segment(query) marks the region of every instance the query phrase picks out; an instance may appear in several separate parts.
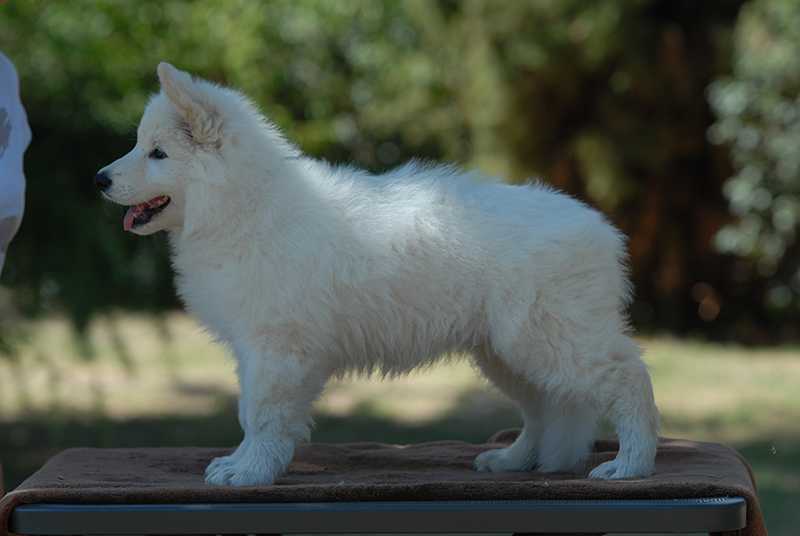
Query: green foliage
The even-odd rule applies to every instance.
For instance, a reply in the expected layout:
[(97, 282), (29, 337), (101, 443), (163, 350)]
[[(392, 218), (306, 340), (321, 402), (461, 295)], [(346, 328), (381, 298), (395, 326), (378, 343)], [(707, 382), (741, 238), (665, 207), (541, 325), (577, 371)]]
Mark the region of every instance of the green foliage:
[(730, 144), (736, 172), (725, 184), (724, 191), (733, 212), (738, 218), (736, 223), (726, 227), (717, 235), (717, 243), (722, 250), (757, 259), (762, 273), (772, 279), (767, 297), (769, 305), (779, 310), (790, 310), (800, 302), (800, 272), (797, 267), (800, 256), (800, 239), (797, 235), (800, 228), (800, 4), (791, 0), (756, 0), (743, 9), (737, 29), (735, 62), (732, 76), (726, 77), (710, 86), (709, 96), (719, 119), (709, 133), (714, 142)]

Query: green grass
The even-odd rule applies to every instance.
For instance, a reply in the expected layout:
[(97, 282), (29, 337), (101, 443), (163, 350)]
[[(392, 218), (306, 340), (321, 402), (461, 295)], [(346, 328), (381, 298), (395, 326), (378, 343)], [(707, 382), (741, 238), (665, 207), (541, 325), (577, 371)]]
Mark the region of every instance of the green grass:
[[(240, 438), (235, 409), (237, 388), (232, 360), (183, 315), (169, 316), (161, 326), (149, 318), (127, 315), (100, 320), (91, 326), (88, 345), (76, 342), (64, 322), (54, 319), (31, 325), (15, 359), (0, 359), (0, 459), (5, 467), (5, 485), (12, 488), (56, 451), (73, 446), (100, 446), (235, 445)], [(772, 536), (793, 536), (800, 514), (792, 503), (800, 494), (800, 427), (800, 352), (799, 348), (754, 349), (661, 338), (643, 339), (663, 419), (662, 435), (728, 443), (741, 451), (754, 467), (767, 522)], [(405, 443), (441, 439), (484, 440), (498, 429), (519, 425), (515, 410), (480, 379), (466, 362), (455, 361), (403, 378), (385, 382), (356, 378), (331, 384), (317, 405), (314, 441), (377, 441)]]

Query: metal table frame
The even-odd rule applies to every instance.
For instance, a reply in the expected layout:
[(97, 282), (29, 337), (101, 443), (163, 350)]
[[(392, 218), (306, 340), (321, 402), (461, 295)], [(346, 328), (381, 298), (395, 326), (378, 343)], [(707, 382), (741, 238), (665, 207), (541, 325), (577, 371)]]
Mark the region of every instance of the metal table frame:
[(737, 535), (746, 523), (746, 501), (739, 496), (701, 499), (647, 500), (554, 500), (361, 502), (292, 503), (140, 504), (38, 504), (17, 506), (10, 515), (10, 532), (31, 535), (234, 534), (351, 533), (493, 533), (538, 534), (582, 534), (670, 532), (705, 532), (711, 534)]

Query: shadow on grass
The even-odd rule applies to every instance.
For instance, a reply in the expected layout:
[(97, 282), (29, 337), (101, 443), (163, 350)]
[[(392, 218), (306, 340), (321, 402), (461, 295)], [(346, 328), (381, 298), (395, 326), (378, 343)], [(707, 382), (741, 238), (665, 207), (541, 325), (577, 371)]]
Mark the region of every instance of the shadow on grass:
[[(49, 457), (66, 448), (82, 446), (108, 447), (177, 446), (235, 446), (242, 437), (236, 416), (236, 401), (229, 397), (219, 398), (218, 410), (209, 415), (196, 416), (166, 415), (158, 417), (115, 420), (101, 416), (77, 418), (73, 416), (44, 413), (31, 414), (18, 421), (0, 423), (0, 460), (4, 465), (6, 489), (12, 489), (44, 463)], [(374, 441), (393, 443), (409, 443), (448, 439), (457, 439), (472, 442), (483, 442), (497, 430), (520, 425), (516, 412), (510, 407), (488, 408), (476, 416), (473, 409), (458, 409), (441, 418), (420, 423), (400, 422), (381, 414), (371, 405), (361, 405), (346, 417), (318, 413), (312, 440), (319, 442)], [(800, 490), (800, 435), (787, 436), (786, 431), (775, 432), (784, 439), (744, 442), (734, 445), (752, 465), (759, 480), (759, 493), (771, 535), (776, 536), (795, 534), (794, 530), (800, 521), (800, 515), (794, 505)], [(469, 403), (459, 404), (455, 408), (470, 407)], [(717, 425), (710, 419), (710, 427)], [(473, 398), (469, 392), (464, 398)]]
[[(735, 441), (728, 444), (738, 450), (751, 465), (757, 481), (759, 497), (768, 527), (771, 536), (794, 536), (799, 533), (797, 528), (800, 523), (800, 511), (796, 508), (797, 497), (800, 497), (800, 429), (785, 428), (761, 430), (758, 434), (758, 440)], [(690, 438), (703, 437), (714, 437), (726, 432), (730, 435), (732, 430), (741, 429), (759, 430), (764, 427), (758, 427), (758, 414), (749, 414), (734, 416), (711, 415), (699, 420), (673, 415), (665, 415), (662, 421), (665, 428), (676, 431), (673, 435)]]
[(800, 440), (795, 439), (793, 442), (781, 441), (777, 447), (774, 442), (752, 442), (739, 445), (734, 445), (752, 466), (758, 483), (758, 493), (770, 535), (775, 536), (792, 536), (797, 534), (800, 523), (800, 513), (797, 508), (797, 499), (800, 495)]
[[(79, 416), (49, 412), (30, 413), (19, 420), (0, 422), (0, 460), (4, 469), (6, 490), (12, 489), (42, 465), (49, 457), (66, 448), (85, 447), (228, 446), (235, 447), (242, 438), (237, 418), (236, 400), (229, 396), (218, 396), (217, 410), (207, 415), (174, 415), (166, 414), (157, 417), (112, 419), (100, 414)], [(410, 443), (436, 440), (457, 439), (472, 442), (483, 442), (499, 429), (518, 426), (520, 421), (511, 407), (490, 409), (480, 413), (479, 420), (470, 412), (454, 412), (442, 418), (422, 423), (406, 423), (381, 415), (370, 404), (362, 404), (346, 417), (316, 413), (312, 439), (317, 442), (371, 441), (393, 443)]]

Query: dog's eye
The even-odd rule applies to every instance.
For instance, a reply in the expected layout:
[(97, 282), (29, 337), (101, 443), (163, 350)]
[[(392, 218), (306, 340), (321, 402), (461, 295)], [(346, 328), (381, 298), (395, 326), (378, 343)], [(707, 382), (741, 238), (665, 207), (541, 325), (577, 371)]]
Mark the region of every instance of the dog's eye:
[(163, 159), (167, 158), (167, 155), (160, 149), (156, 147), (150, 152), (148, 156), (151, 158), (156, 159)]

